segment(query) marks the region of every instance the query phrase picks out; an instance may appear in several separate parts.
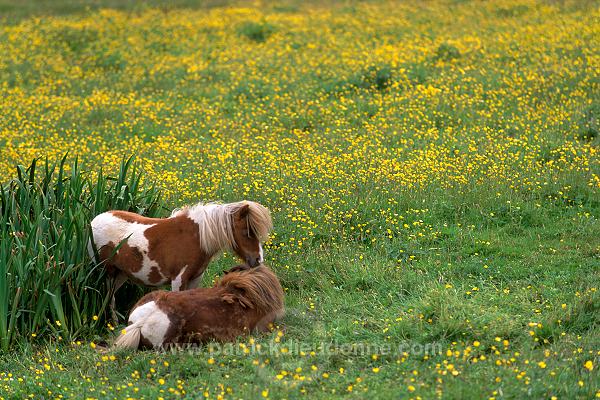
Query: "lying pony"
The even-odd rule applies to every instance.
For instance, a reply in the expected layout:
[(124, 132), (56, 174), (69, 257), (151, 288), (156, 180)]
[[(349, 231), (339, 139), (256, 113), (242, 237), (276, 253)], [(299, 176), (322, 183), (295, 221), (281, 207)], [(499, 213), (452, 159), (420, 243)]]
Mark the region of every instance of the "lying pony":
[(149, 293), (137, 302), (129, 316), (129, 325), (113, 345), (118, 348), (159, 348), (173, 344), (203, 343), (211, 340), (224, 341), (232, 341), (238, 336), (255, 331), (266, 331), (271, 323), (284, 314), (283, 290), (275, 274), (267, 266), (262, 265), (255, 268), (244, 266), (237, 266), (229, 270), (212, 288), (199, 288), (176, 292), (159, 290)]

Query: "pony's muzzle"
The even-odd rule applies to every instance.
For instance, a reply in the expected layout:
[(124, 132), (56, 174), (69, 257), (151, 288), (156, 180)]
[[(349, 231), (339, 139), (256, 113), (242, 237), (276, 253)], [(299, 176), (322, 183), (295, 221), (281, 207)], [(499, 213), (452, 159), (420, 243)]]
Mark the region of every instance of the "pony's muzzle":
[(246, 263), (251, 267), (256, 267), (260, 265), (262, 261), (261, 257), (255, 257), (249, 256), (247, 257), (246, 258)]

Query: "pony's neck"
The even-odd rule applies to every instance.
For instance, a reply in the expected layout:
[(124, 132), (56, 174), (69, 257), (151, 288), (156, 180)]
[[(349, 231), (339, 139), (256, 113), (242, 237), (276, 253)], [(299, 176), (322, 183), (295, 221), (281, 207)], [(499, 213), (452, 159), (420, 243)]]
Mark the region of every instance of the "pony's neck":
[(212, 256), (224, 248), (233, 249), (235, 245), (235, 240), (233, 234), (231, 207), (226, 204), (199, 204), (191, 207), (187, 211), (187, 216), (191, 219), (198, 225), (200, 245), (205, 253)]

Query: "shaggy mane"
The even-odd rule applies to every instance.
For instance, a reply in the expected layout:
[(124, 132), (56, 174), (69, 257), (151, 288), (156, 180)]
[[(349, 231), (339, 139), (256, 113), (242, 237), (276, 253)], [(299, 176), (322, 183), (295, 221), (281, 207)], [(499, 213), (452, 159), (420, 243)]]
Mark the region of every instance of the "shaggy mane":
[(242, 207), (248, 205), (249, 211), (247, 218), (248, 226), (254, 233), (260, 242), (266, 241), (273, 226), (271, 216), (269, 210), (260, 204), (252, 201), (242, 201), (233, 203), (219, 203), (215, 202), (207, 203), (201, 203), (191, 206), (187, 206), (180, 209), (176, 209), (171, 213), (171, 218), (184, 215), (192, 219), (199, 225), (200, 237), (200, 241), (204, 251), (208, 253), (213, 253), (224, 247), (235, 248), (236, 244), (233, 233), (233, 223), (232, 216), (238, 212)]
[(235, 288), (242, 293), (237, 295), (241, 302), (249, 307), (254, 308), (265, 313), (268, 313), (279, 310), (283, 310), (284, 306), (283, 296), (284, 297), (283, 289), (277, 277), (270, 269), (263, 265), (245, 270), (228, 273), (217, 282), (216, 286)]

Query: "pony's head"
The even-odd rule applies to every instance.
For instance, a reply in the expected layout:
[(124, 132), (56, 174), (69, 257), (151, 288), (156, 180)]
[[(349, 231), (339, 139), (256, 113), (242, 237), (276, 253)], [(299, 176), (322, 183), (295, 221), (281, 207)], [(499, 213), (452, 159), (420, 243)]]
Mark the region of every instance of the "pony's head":
[(212, 255), (225, 248), (229, 248), (251, 267), (257, 267), (263, 260), (262, 243), (266, 240), (273, 226), (269, 210), (256, 202), (247, 201), (223, 204), (219, 203), (199, 203), (193, 206), (172, 211), (171, 218), (185, 216), (196, 222), (199, 228), (199, 237), (202, 248), (207, 254)]
[(232, 203), (232, 231), (234, 242), (233, 251), (251, 267), (257, 267), (263, 260), (263, 254), (262, 243), (267, 239), (269, 234), (272, 229), (272, 220), (268, 209), (258, 203), (250, 201), (244, 201), (237, 203)]
[(276, 311), (283, 311), (284, 305), (284, 293), (280, 283), (276, 275), (267, 266), (261, 265), (255, 268), (246, 268), (242, 266), (235, 267), (224, 275), (217, 284), (217, 286), (226, 287), (230, 289), (235, 295), (242, 306), (267, 314)]

